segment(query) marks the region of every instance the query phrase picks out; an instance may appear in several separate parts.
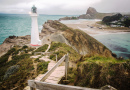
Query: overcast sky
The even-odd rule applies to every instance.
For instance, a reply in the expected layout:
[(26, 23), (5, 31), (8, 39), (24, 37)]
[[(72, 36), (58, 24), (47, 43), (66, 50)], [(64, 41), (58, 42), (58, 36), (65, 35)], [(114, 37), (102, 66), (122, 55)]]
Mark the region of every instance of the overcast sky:
[(60, 15), (76, 15), (85, 14), (88, 8), (89, 7), (93, 7), (99, 12), (130, 12), (130, 0), (0, 0), (0, 13), (4, 13), (19, 14), (28, 14), (30, 11), (32, 6), (35, 5), (37, 7), (38, 11), (39, 14), (43, 14)]

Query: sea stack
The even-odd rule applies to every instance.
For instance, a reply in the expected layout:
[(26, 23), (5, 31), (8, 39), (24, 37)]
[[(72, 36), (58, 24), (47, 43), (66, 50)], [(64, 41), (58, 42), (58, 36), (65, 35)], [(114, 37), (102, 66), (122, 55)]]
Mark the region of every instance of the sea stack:
[(37, 46), (41, 45), (41, 40), (39, 38), (38, 23), (37, 20), (38, 15), (37, 13), (37, 9), (34, 4), (33, 7), (31, 9), (31, 14), (30, 15), (32, 19), (31, 30), (31, 45), (33, 46)]

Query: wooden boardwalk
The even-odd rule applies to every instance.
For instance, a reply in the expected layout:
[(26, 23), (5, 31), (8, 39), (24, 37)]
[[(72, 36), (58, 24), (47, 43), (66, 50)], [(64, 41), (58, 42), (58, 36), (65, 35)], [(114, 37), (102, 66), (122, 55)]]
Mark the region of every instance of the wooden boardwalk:
[[(65, 66), (61, 66), (57, 67), (53, 73), (43, 82), (46, 82), (55, 84), (59, 84), (58, 83), (65, 74)], [(55, 61), (49, 59), (45, 56), (41, 57), (43, 58), (40, 58), (40, 60), (49, 61), (51, 62), (48, 64), (48, 71), (53, 68), (56, 63)], [(37, 76), (35, 80), (40, 81), (41, 79), (44, 75), (45, 74), (41, 74)]]

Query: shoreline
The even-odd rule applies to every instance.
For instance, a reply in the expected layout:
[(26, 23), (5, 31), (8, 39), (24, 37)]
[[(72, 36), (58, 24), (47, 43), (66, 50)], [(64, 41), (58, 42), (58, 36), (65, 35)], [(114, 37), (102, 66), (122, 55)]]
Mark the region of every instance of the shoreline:
[[(97, 24), (97, 21), (100, 21), (95, 19), (94, 20), (61, 20), (60, 22), (71, 28), (75, 29), (79, 29), (83, 31), (91, 36), (101, 35), (112, 34), (119, 34), (130, 33), (130, 30), (122, 30), (110, 29), (106, 28), (106, 25)], [(68, 23), (66, 22), (68, 21)]]

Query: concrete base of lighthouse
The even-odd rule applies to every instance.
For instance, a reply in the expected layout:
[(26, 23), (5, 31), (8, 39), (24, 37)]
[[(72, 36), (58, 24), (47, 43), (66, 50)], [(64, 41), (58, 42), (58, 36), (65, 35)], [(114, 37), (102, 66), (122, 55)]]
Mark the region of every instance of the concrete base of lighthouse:
[(34, 13), (30, 14), (30, 15), (32, 19), (32, 23), (31, 27), (32, 25), (31, 30), (31, 45), (34, 46), (38, 46), (42, 45), (41, 40), (39, 38), (38, 23), (37, 20), (38, 15), (35, 13)]

